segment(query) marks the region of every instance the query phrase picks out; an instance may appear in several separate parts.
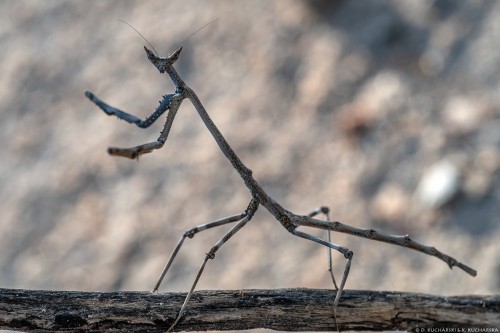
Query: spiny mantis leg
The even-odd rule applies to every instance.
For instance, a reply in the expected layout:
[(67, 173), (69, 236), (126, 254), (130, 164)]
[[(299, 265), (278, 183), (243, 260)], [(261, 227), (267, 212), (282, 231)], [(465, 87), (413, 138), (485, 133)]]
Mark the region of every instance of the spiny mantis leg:
[(141, 128), (146, 128), (153, 124), (160, 116), (168, 110), (171, 100), (174, 94), (164, 95), (162, 100), (159, 102), (160, 104), (152, 114), (144, 120), (126, 112), (120, 110), (107, 104), (95, 96), (92, 92), (86, 90), (85, 95), (108, 115), (114, 115), (120, 119), (127, 121), (129, 123), (134, 124)]
[(111, 147), (107, 150), (110, 155), (126, 157), (132, 159), (137, 159), (140, 155), (152, 152), (153, 150), (161, 148), (166, 141), (175, 116), (184, 97), (180, 94), (173, 94), (165, 95), (159, 106), (153, 114), (144, 121), (132, 115), (117, 109), (105, 103), (89, 91), (85, 91), (85, 95), (105, 112), (109, 115), (115, 115), (119, 118), (143, 128), (148, 127), (165, 112), (170, 109), (164, 126), (157, 141), (152, 142), (130, 148), (121, 148)]
[(199, 232), (230, 223), (237, 222), (243, 219), (246, 215), (246, 213), (241, 213), (241, 214), (228, 217), (209, 223), (197, 226), (185, 232), (178, 242), (174, 250), (170, 256), (167, 263), (164, 268), (153, 290), (153, 293), (157, 291), (163, 279), (170, 267), (173, 261), (180, 249), (183, 243), (186, 238), (193, 238), (195, 234)]
[(220, 239), (210, 250), (206, 255), (204, 260), (188, 293), (175, 320), (168, 330), (167, 332), (172, 331), (181, 318), (185, 310), (190, 299), (208, 260), (214, 258), (216, 253), (227, 241), (247, 224), (251, 220), (259, 205), (259, 201), (253, 197), (245, 213), (245, 217)]
[[(332, 263), (332, 249), (329, 247), (327, 247), (328, 261), (328, 270), (331, 276), (334, 285), (334, 289), (337, 290), (339, 289), (336, 283), (336, 281), (334, 277)], [(330, 211), (328, 207), (323, 206), (308, 214), (309, 217), (313, 217), (317, 215), (318, 214), (323, 213), (325, 216), (327, 222), (331, 222), (330, 217), (329, 211)], [(331, 243), (331, 234), (330, 229), (326, 231), (327, 238), (327, 242)]]
[(336, 250), (342, 253), (347, 260), (345, 266), (343, 275), (340, 286), (337, 290), (336, 296), (334, 300), (333, 308), (334, 312), (334, 320), (338, 332), (337, 315), (336, 310), (347, 279), (350, 270), (353, 253), (352, 251), (346, 248), (337, 245), (329, 241), (325, 241), (313, 235), (293, 229), (291, 233), (299, 237), (318, 243), (327, 247), (327, 248)]
[(329, 241), (323, 240), (313, 235), (303, 232), (302, 232), (295, 229), (290, 232), (299, 237), (318, 243), (327, 247), (333, 249), (342, 253), (347, 260), (340, 286), (337, 292), (334, 303), (334, 307), (336, 307), (339, 301), (342, 292), (344, 288), (345, 284), (350, 268), (353, 252), (346, 248), (337, 245)]

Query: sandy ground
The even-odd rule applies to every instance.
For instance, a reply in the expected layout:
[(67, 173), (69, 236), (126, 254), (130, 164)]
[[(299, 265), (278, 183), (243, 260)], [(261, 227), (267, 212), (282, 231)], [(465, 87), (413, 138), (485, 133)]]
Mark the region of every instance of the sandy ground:
[[(350, 236), (333, 234), (333, 242), (351, 248), (355, 254), (347, 289), (395, 290), (449, 295), (498, 293), (500, 289), (500, 109), (500, 52), (500, 3), (491, 1), (381, 1), (377, 2), (315, 1), (308, 4), (297, 1), (100, 1), (1, 1), (0, 14), (0, 286), (4, 288), (105, 291), (116, 290), (151, 290), (168, 256), (184, 229), (243, 211), (249, 200), (248, 192), (188, 102), (181, 107), (165, 147), (136, 161), (108, 156), (107, 146), (132, 146), (157, 139), (163, 119), (146, 131), (105, 115), (83, 96), (87, 88), (110, 104), (144, 118), (153, 111), (162, 95), (173, 91), (172, 84), (147, 61), (143, 49), (144, 41), (119, 19), (132, 23), (164, 56), (182, 44), (184, 48), (176, 68), (201, 99), (219, 129), (269, 194), (291, 211), (302, 215), (323, 204), (331, 207), (335, 221), (396, 234), (408, 234), (425, 244), (432, 245), (479, 270), (476, 279), (433, 258), (413, 251)], [(249, 225), (228, 242), (206, 269), (197, 289), (281, 288), (286, 287), (331, 288), (324, 248), (289, 234), (262, 208)], [(161, 291), (187, 291), (206, 252), (228, 228), (204, 232), (185, 243)], [(421, 184), (436, 167), (441, 171), (424, 191)], [(340, 276), (344, 263), (341, 255), (334, 254), (335, 273)], [(216, 18), (220, 19), (187, 40), (182, 40), (199, 27)]]

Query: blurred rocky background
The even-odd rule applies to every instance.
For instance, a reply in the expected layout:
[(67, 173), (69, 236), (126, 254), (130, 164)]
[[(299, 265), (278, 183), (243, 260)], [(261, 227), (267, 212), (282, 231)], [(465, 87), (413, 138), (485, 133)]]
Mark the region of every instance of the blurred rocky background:
[[(110, 104), (141, 117), (151, 114), (163, 94), (174, 91), (171, 82), (148, 62), (143, 50), (144, 41), (119, 19), (127, 21), (148, 38), (162, 56), (183, 45), (176, 69), (198, 94), (216, 124), (268, 193), (291, 211), (303, 215), (323, 204), (331, 207), (335, 221), (394, 234), (408, 234), (424, 244), (432, 245), (479, 270), (476, 279), (455, 268), (452, 272), (443, 261), (413, 251), (342, 234), (332, 234), (333, 240), (355, 252), (347, 289), (395, 290), (449, 295), (498, 293), (500, 289), (500, 91), (500, 2), (490, 1), (275, 1), (235, 1), (0, 1), (0, 287), (98, 291), (125, 290), (151, 290), (178, 238), (187, 228), (244, 211), (249, 200), (249, 193), (187, 101), (182, 105), (165, 147), (136, 161), (108, 156), (107, 146), (129, 147), (157, 139), (163, 119), (145, 131), (106, 115), (84, 97), (87, 88)], [(229, 289), (298, 287), (331, 288), (324, 247), (292, 236), (262, 208), (249, 225), (227, 243), (207, 267), (197, 289)], [(229, 229), (221, 227), (187, 240), (163, 285), (161, 291), (188, 291), (206, 251)], [(335, 273), (340, 277), (344, 263), (342, 255), (334, 254)], [(187, 40), (182, 39), (216, 17), (220, 19)]]

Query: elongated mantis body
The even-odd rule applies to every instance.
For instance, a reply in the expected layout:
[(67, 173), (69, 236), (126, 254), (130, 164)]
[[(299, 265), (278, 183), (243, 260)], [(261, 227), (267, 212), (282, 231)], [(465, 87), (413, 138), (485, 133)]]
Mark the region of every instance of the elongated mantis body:
[[(333, 301), (333, 315), (336, 324), (336, 310), (347, 280), (353, 256), (353, 252), (347, 248), (338, 245), (330, 241), (329, 231), (334, 231), (409, 248), (438, 258), (447, 263), (450, 268), (455, 266), (475, 277), (476, 271), (433, 247), (426, 246), (414, 241), (407, 235), (398, 236), (384, 234), (372, 229), (361, 229), (338, 222), (330, 222), (328, 207), (322, 207), (307, 215), (297, 215), (287, 210), (269, 195), (254, 178), (250, 169), (241, 161), (212, 120), (195, 92), (184, 82), (173, 66), (180, 55), (182, 48), (178, 49), (167, 57), (160, 57), (144, 46), (148, 59), (161, 73), (165, 73), (169, 76), (176, 88), (174, 93), (164, 95), (159, 105), (153, 113), (144, 120), (106, 104), (89, 91), (85, 92), (86, 96), (106, 113), (117, 117), (141, 128), (147, 128), (163, 114), (167, 112), (166, 121), (158, 140), (130, 148), (109, 148), (108, 152), (112, 155), (136, 159), (142, 155), (163, 147), (166, 142), (175, 117), (181, 104), (185, 99), (189, 99), (219, 147), (223, 153), (241, 177), (250, 194), (250, 200), (246, 209), (241, 213), (212, 222), (200, 225), (185, 232), (175, 248), (154, 288), (156, 292), (186, 238), (191, 238), (201, 231), (232, 223), (235, 223), (234, 227), (228, 232), (208, 251), (192, 285), (177, 316), (171, 325), (169, 331), (173, 330), (182, 318), (189, 301), (209, 259), (213, 259), (216, 253), (224, 244), (250, 221), (259, 207), (263, 206), (286, 230), (296, 236), (321, 244), (329, 249), (329, 253), (333, 250), (340, 252), (346, 260), (343, 276), (338, 287), (332, 273), (332, 278), (336, 291), (335, 297)], [(328, 231), (328, 236), (325, 240), (299, 230), (300, 227), (311, 227)], [(326, 221), (313, 218), (319, 214), (324, 214)], [(331, 273), (331, 253), (329, 259), (329, 269)]]

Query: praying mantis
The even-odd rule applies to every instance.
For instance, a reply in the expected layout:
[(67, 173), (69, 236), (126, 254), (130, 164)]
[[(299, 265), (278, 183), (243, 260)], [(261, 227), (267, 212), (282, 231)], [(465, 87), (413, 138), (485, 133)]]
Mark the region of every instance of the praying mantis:
[[(362, 229), (338, 222), (330, 222), (330, 213), (328, 207), (321, 207), (313, 211), (308, 215), (297, 215), (286, 209), (267, 193), (259, 183), (254, 179), (252, 172), (241, 160), (231, 147), (210, 117), (197, 95), (184, 81), (173, 66), (178, 59), (182, 50), (182, 46), (166, 57), (160, 57), (145, 46), (144, 49), (148, 59), (160, 72), (168, 75), (175, 86), (175, 92), (164, 95), (157, 108), (150, 116), (143, 120), (135, 116), (108, 105), (89, 91), (85, 92), (86, 97), (95, 104), (108, 115), (117, 117), (141, 128), (147, 128), (166, 112), (166, 122), (157, 140), (130, 148), (120, 148), (112, 147), (108, 149), (109, 154), (134, 159), (163, 147), (166, 142), (175, 117), (182, 102), (186, 99), (190, 100), (205, 125), (219, 147), (243, 181), (249, 192), (250, 199), (246, 208), (243, 212), (195, 227), (186, 231), (182, 236), (175, 247), (152, 291), (157, 291), (186, 238), (191, 238), (202, 231), (229, 224), (236, 224), (207, 252), (195, 279), (175, 319), (168, 330), (173, 331), (182, 318), (199, 280), (209, 259), (214, 259), (217, 251), (233, 236), (251, 221), (256, 211), (262, 206), (289, 232), (298, 237), (323, 245), (329, 249), (329, 269), (336, 293), (333, 303), (333, 313), (336, 323), (336, 310), (347, 280), (353, 257), (353, 252), (347, 248), (331, 242), (330, 231), (338, 232), (409, 248), (441, 259), (451, 268), (456, 266), (472, 276), (476, 276), (476, 271), (468, 266), (445, 254), (432, 247), (423, 245), (413, 240), (407, 235), (400, 236), (384, 234), (372, 229)], [(331, 250), (339, 251), (346, 260), (343, 275), (338, 286), (332, 272)], [(298, 229), (301, 227), (310, 227), (327, 231), (327, 238), (323, 239)], [(321, 220), (314, 217), (323, 214), (326, 220)]]

